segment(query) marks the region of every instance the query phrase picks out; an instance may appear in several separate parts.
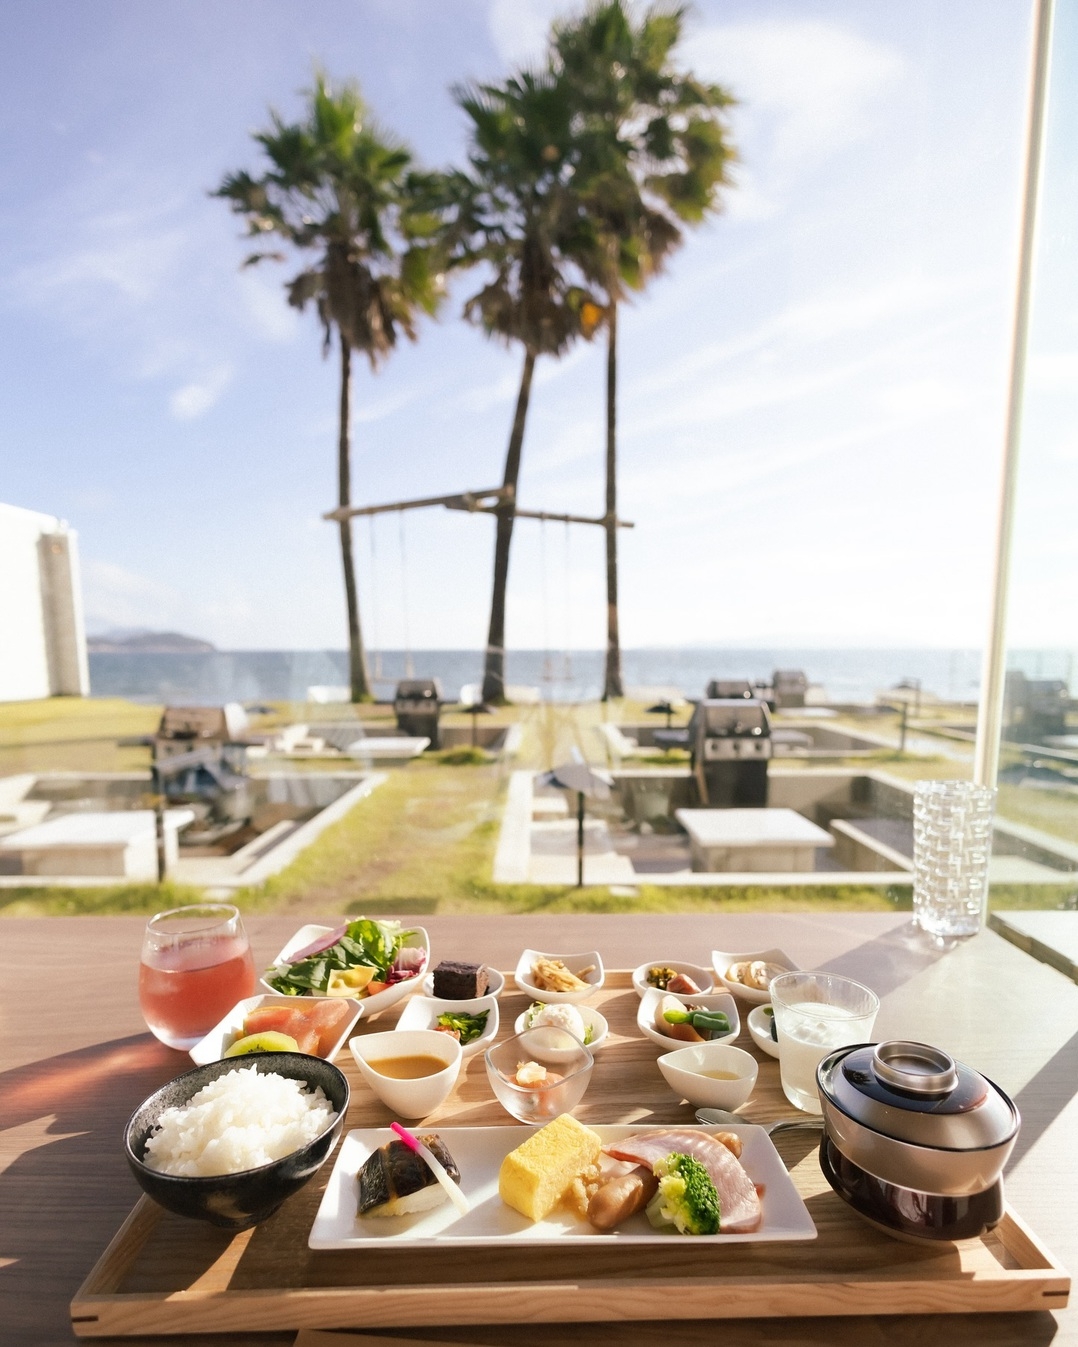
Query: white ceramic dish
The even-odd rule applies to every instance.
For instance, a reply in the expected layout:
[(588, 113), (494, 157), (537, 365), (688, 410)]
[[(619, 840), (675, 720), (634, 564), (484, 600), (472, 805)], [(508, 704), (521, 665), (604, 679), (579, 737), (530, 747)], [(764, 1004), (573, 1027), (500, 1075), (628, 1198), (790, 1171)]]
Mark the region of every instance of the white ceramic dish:
[[(488, 965), (489, 983), (486, 995), (495, 997), (499, 996), (504, 989), (506, 981), (504, 975), (499, 971)], [(422, 981), (421, 988), (423, 994), (428, 997), (433, 997), (433, 970), (425, 975)], [(463, 1003), (457, 1002), (451, 1003), (458, 1005)]]
[[(575, 1007), (583, 1019), (586, 1030), (591, 1029), (591, 1037), (585, 1039), (585, 1045), (593, 1052), (600, 1048), (608, 1037), (609, 1026), (605, 1016), (585, 1004), (580, 1004)], [(529, 1008), (518, 1017), (515, 1023), (514, 1032), (520, 1035), (528, 1026)]]
[(754, 1007), (748, 1016), (746, 1022), (753, 1041), (759, 1049), (774, 1058), (778, 1058), (779, 1054), (778, 1042), (771, 1036), (771, 1026), (773, 1019), (772, 1009), (770, 1005), (759, 1005)]
[[(658, 1005), (664, 996), (671, 995), (650, 987), (640, 1000), (637, 1018), (637, 1025), (643, 1035), (667, 1051), (688, 1045), (682, 1040), (675, 1039), (660, 1032), (654, 1025)], [(699, 996), (679, 995), (675, 998), (683, 1004), (705, 1009), (721, 1011), (727, 1015), (731, 1025), (730, 1032), (717, 1039), (709, 1040), (715, 1042), (729, 1042), (734, 1040), (740, 1032), (740, 1017), (733, 998), (728, 992), (719, 992)]]
[[(657, 1063), (667, 1083), (678, 1097), (687, 1100), (690, 1105), (736, 1110), (748, 1100), (757, 1081), (759, 1066), (754, 1056), (727, 1042), (712, 1041), (698, 1044), (689, 1044), (660, 1056)], [(733, 1073), (733, 1079), (717, 1079), (705, 1073), (716, 1070)]]
[[(431, 1030), (392, 1030), (369, 1034), (361, 1034), (351, 1039), (349, 1045), (359, 1071), (378, 1099), (396, 1115), (409, 1119), (421, 1119), (433, 1112), (448, 1096), (458, 1077), (463, 1056), (460, 1042), (448, 1035)], [(372, 1062), (412, 1055), (428, 1055), (441, 1059), (445, 1064), (443, 1069), (430, 1075), (417, 1078), (400, 1078), (388, 1076), (374, 1069)]]
[(720, 983), (732, 994), (755, 1005), (767, 1004), (770, 1000), (770, 991), (766, 989), (758, 989), (730, 979), (725, 975), (731, 965), (738, 962), (759, 960), (781, 966), (782, 971), (798, 971), (798, 967), (783, 950), (776, 948), (747, 952), (712, 951), (712, 963)]
[[(585, 1000), (604, 985), (605, 973), (601, 957), (596, 949), (580, 953), (565, 953), (524, 949), (514, 974), (516, 985), (532, 999), (552, 1003), (562, 1002), (577, 1003)], [(550, 991), (539, 987), (531, 980), (533, 964), (540, 958), (559, 959), (571, 973), (579, 975), (589, 985), (584, 989), (564, 992)], [(582, 975), (582, 970), (590, 966), (591, 972)]]
[(640, 965), (633, 971), (632, 978), (633, 985), (639, 996), (643, 996), (651, 987), (647, 980), (647, 973), (654, 967), (667, 967), (692, 978), (700, 988), (700, 994), (708, 994), (714, 990), (715, 982), (713, 971), (709, 968), (678, 960), (656, 959)]
[[(309, 1247), (319, 1250), (503, 1245), (548, 1247), (552, 1241), (580, 1245), (610, 1243), (661, 1246), (685, 1240), (687, 1253), (706, 1246), (815, 1239), (816, 1227), (773, 1144), (761, 1127), (748, 1125), (700, 1130), (736, 1132), (743, 1140), (742, 1164), (762, 1193), (763, 1218), (760, 1227), (751, 1233), (688, 1237), (653, 1229), (641, 1212), (613, 1231), (601, 1232), (563, 1209), (535, 1224), (502, 1202), (498, 1194), (498, 1172), (503, 1158), (537, 1128), (516, 1126), (439, 1128), (438, 1132), (460, 1169), (462, 1189), (473, 1209), (463, 1217), (449, 1201), (429, 1211), (404, 1216), (356, 1218), (356, 1174), (369, 1155), (394, 1137), (388, 1129), (353, 1130), (346, 1134), (309, 1236)], [(598, 1126), (594, 1129), (606, 1143), (655, 1129), (637, 1126)]]
[(490, 994), (470, 1000), (455, 1000), (441, 999), (421, 994), (413, 996), (405, 1005), (394, 1031), (418, 1029), (435, 1029), (439, 1015), (446, 1013), (465, 1013), (475, 1015), (487, 1011), (487, 1019), (485, 1029), (481, 1036), (461, 1046), (463, 1055), (468, 1057), (486, 1049), (496, 1038), (499, 1028), (499, 1009), (496, 997)]
[[(352, 999), (360, 1008), (361, 1019), (370, 1019), (392, 1006), (420, 987), (421, 977), (417, 976), (398, 983), (375, 995)], [(295, 952), (314, 942), (319, 936), (330, 933), (334, 928), (322, 925), (311, 925), (300, 928), (281, 950), (273, 961), (272, 970), (278, 970), (292, 962)], [(429, 936), (423, 927), (413, 927), (404, 948), (421, 948), (426, 951), (428, 966), (430, 961)], [(261, 978), (262, 985), (269, 991), (276, 994), (265, 978)]]
[(360, 1018), (359, 1002), (342, 998), (297, 998), (274, 994), (251, 996), (237, 1003), (211, 1031), (191, 1049), (189, 1055), (197, 1066), (223, 1059), (228, 1048), (241, 1036), (244, 1020), (248, 1012), (262, 1006), (279, 1004), (294, 1007), (299, 1002), (310, 1002), (329, 999), (348, 1006), (350, 1012), (337, 1039), (324, 1059), (330, 1061), (334, 1059)]

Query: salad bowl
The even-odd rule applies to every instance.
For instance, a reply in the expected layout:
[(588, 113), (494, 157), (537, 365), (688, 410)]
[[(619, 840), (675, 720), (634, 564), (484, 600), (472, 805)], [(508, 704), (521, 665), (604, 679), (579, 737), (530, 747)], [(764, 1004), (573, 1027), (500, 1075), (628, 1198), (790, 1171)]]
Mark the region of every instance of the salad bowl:
[(374, 982), (381, 988), (372, 994), (361, 988), (352, 997), (341, 991), (329, 994), (343, 995), (359, 1004), (361, 1018), (370, 1019), (396, 1004), (421, 985), (422, 976), (430, 962), (430, 945), (427, 931), (421, 927), (403, 928), (399, 922), (356, 918), (335, 928), (322, 925), (305, 925), (283, 947), (262, 979), (262, 984), (268, 991), (282, 993), (292, 978), (296, 995), (326, 995), (325, 985), (304, 987), (306, 977), (318, 952), (328, 953), (328, 946), (336, 946), (333, 937), (349, 936), (357, 952), (338, 961), (346, 965), (339, 970), (349, 975), (353, 969), (374, 969)]

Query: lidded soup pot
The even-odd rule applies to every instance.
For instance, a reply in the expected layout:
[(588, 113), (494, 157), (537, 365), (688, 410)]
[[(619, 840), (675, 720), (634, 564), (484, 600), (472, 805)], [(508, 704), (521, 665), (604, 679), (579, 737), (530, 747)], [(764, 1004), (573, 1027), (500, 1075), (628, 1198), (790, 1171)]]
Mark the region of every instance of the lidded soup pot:
[(820, 1166), (830, 1185), (857, 1213), (889, 1234), (913, 1240), (942, 1241), (976, 1237), (996, 1225), (1003, 1215), (1002, 1169), (1015, 1143), (1021, 1119), (1012, 1100), (993, 1082), (936, 1047), (910, 1041), (894, 1040), (883, 1043), (842, 1047), (823, 1059), (817, 1068), (817, 1087), (824, 1119)]

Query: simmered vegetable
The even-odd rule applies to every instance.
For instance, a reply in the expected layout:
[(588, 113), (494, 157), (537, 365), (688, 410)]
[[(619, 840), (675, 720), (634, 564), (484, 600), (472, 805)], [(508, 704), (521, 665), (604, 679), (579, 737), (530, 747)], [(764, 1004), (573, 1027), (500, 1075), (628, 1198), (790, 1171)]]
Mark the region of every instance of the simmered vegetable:
[(670, 1007), (663, 1011), (663, 1018), (669, 1025), (688, 1024), (706, 1039), (717, 1037), (730, 1033), (731, 1025), (728, 1016), (720, 1011), (697, 1009), (691, 1007), (679, 1008)]

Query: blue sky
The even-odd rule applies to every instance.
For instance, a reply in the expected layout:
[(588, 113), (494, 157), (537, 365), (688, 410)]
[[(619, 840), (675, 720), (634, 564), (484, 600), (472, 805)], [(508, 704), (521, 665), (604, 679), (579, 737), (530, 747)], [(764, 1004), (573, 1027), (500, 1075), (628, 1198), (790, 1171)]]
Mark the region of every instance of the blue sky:
[[(796, 0), (699, 0), (682, 51), (684, 63), (738, 95), (730, 126), (742, 159), (723, 214), (691, 236), (664, 276), (624, 314), (621, 331), (620, 512), (637, 526), (621, 534), (623, 642), (628, 646), (774, 643), (979, 645), (984, 629), (1002, 431), (1029, 39), (1025, 0), (906, 0), (899, 6)], [(64, 516), (80, 531), (87, 610), (93, 625), (177, 628), (233, 649), (343, 646), (343, 599), (335, 530), (319, 516), (335, 504), (336, 362), (323, 360), (315, 318), (286, 308), (281, 284), (296, 268), (270, 266), (242, 273), (238, 220), (208, 193), (228, 170), (259, 165), (251, 132), (266, 124), (268, 106), (296, 117), (314, 65), (359, 82), (376, 116), (431, 166), (463, 159), (466, 129), (449, 87), (468, 78), (493, 79), (540, 52), (550, 17), (574, 7), (531, 0), (262, 0), (256, 5), (37, 2), (0, 12), (0, 144), (7, 188), (0, 211), (0, 500)], [(356, 369), (354, 496), (362, 504), (497, 484), (522, 360), (459, 319), (461, 304), (479, 277), (463, 277), (437, 320), (375, 375)], [(1078, 486), (1073, 388), (1078, 367), (1069, 158), (1060, 136), (1076, 97), (1058, 80), (1044, 273), (1052, 275), (1039, 310), (1012, 625), (1016, 645), (1076, 645), (1074, 540), (1068, 522)], [(426, 510), (357, 527), (364, 623), (370, 645), (474, 648), (485, 643), (493, 528), (487, 519)], [(598, 344), (538, 365), (519, 495), (529, 509), (602, 512), (603, 353)], [(509, 646), (601, 646), (605, 626), (601, 531), (521, 521), (514, 540), (508, 618)], [(1059, 62), (1078, 56), (1078, 2), (1061, 4)]]

